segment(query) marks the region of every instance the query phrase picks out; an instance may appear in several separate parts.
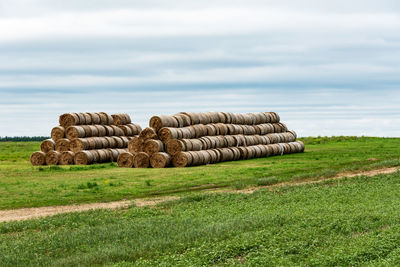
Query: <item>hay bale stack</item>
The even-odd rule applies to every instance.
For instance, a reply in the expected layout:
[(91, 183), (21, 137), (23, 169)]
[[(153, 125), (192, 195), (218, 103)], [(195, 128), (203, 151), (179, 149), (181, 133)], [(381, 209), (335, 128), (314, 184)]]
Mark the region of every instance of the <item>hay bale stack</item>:
[[(132, 123), (129, 115), (124, 113), (114, 114), (110, 115), (104, 112), (87, 112), (83, 113), (68, 113), (62, 114), (59, 118), (59, 126), (54, 127), (51, 131), (52, 138), (42, 142), (41, 149), (46, 156), (43, 162), (43, 154), (36, 153), (32, 154), (32, 165), (45, 164), (47, 156), (48, 164), (62, 164), (64, 165), (77, 163), (78, 164), (87, 164), (117, 161), (118, 156), (122, 153), (127, 151), (129, 141), (133, 138), (138, 136), (142, 129), (139, 125)], [(49, 153), (56, 150), (59, 153)]]
[(33, 166), (38, 166), (47, 164), (46, 163), (46, 153), (45, 153), (42, 151), (37, 151), (33, 153), (30, 158), (30, 161)]
[[(172, 157), (172, 165), (176, 167), (182, 167), (209, 164), (219, 162), (287, 154), (288, 153), (296, 153), (304, 151), (304, 144), (296, 142), (297, 135), (294, 131), (290, 131), (285, 124), (281, 122), (278, 114), (274, 112), (263, 112), (242, 114), (238, 113), (224, 112), (208, 112), (202, 113), (183, 112), (170, 116), (165, 115), (152, 117), (149, 123), (150, 127), (156, 130), (158, 137), (164, 144), (165, 152)], [(149, 154), (153, 151), (147, 150), (145, 145), (143, 150)], [(148, 141), (149, 144), (154, 142)]]

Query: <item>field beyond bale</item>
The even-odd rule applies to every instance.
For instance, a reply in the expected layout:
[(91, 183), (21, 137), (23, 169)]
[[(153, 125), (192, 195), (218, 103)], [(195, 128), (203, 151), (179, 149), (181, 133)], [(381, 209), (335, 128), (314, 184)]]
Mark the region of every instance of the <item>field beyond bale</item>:
[(336, 137), (332, 138), (306, 138), (300, 139), (306, 143), (306, 153), (231, 162), (227, 162), (211, 165), (186, 168), (148, 169), (134, 169), (116, 168), (115, 163), (98, 164), (87, 166), (48, 166), (32, 167), (29, 162), (29, 157), (32, 152), (38, 149), (40, 142), (0, 142), (0, 209), (9, 209), (25, 207), (33, 207), (79, 203), (103, 202), (152, 196), (178, 194), (183, 195), (211, 188), (227, 188), (240, 189), (250, 186), (273, 185), (281, 182), (309, 180), (335, 176), (338, 172), (373, 169), (396, 166), (400, 165), (400, 139), (396, 138), (348, 137)]

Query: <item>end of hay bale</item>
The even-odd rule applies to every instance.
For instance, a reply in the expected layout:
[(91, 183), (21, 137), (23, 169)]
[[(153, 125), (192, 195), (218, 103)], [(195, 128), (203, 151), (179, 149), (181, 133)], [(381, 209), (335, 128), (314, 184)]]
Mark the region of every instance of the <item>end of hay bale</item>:
[(46, 153), (45, 153), (41, 151), (37, 151), (31, 154), (30, 161), (33, 166), (38, 166), (45, 165), (46, 161)]
[(148, 168), (150, 164), (149, 157), (150, 156), (146, 153), (144, 152), (140, 152), (134, 155), (134, 167), (137, 168)]
[(158, 152), (151, 155), (150, 160), (151, 167), (156, 168), (164, 168), (169, 166), (172, 160), (171, 156), (168, 154), (164, 152)]
[(152, 139), (158, 139), (157, 132), (154, 128), (150, 127), (148, 127), (144, 129), (139, 133), (139, 137), (140, 137), (145, 140)]
[(122, 152), (124, 153), (120, 153), (117, 160), (118, 167), (132, 168), (134, 164), (134, 157), (132, 153), (126, 152)]
[(63, 138), (58, 140), (57, 139), (55, 147), (57, 151), (61, 152), (68, 151), (69, 151), (70, 147), (70, 140), (65, 138)]
[(163, 152), (164, 150), (164, 145), (162, 141), (158, 140), (151, 139), (144, 142), (144, 152), (145, 152), (150, 155), (151, 155), (157, 152)]
[(46, 154), (46, 164), (49, 165), (58, 165), (59, 161), (60, 161), (61, 153), (57, 151), (51, 151), (47, 153)]
[(56, 149), (55, 148), (56, 142), (55, 144), (54, 140), (50, 139), (45, 139), (47, 140), (42, 141), (41, 145), (40, 148), (41, 146), (41, 151), (45, 153), (47, 153)]
[(61, 153), (61, 155), (59, 163), (61, 165), (73, 165), (74, 163), (74, 159), (75, 153), (71, 151), (65, 151)]
[(65, 138), (65, 128), (61, 126), (58, 126), (54, 127), (51, 131), (51, 138), (55, 141), (59, 140), (60, 139)]
[(172, 162), (173, 166), (176, 167), (186, 167), (191, 165), (192, 161), (192, 155), (188, 152), (180, 152), (173, 157)]

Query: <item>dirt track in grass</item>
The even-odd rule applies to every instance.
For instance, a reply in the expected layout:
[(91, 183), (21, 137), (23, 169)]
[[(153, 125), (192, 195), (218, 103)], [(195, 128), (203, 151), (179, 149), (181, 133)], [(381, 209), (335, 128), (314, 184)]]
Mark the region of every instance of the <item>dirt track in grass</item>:
[[(95, 209), (115, 209), (126, 208), (132, 205), (140, 207), (153, 206), (162, 202), (179, 199), (179, 196), (165, 196), (161, 197), (149, 198), (143, 199), (125, 200), (103, 203), (94, 203), (74, 205), (55, 206), (31, 208), (26, 208), (0, 211), (0, 222), (18, 221), (54, 215), (62, 213), (77, 212), (85, 211)], [(316, 180), (291, 181), (265, 186), (251, 187), (239, 190), (229, 189), (224, 189), (202, 190), (208, 193), (221, 193), (225, 192), (230, 193), (239, 193), (250, 194), (257, 190), (265, 188), (273, 188), (285, 186), (296, 186), (317, 183), (332, 179), (341, 179), (346, 177), (349, 178), (359, 176), (373, 176), (381, 174), (389, 174), (397, 172), (400, 168), (396, 167), (392, 167), (390, 168), (385, 168), (359, 172), (348, 172), (340, 173), (333, 177), (327, 178), (323, 178)]]

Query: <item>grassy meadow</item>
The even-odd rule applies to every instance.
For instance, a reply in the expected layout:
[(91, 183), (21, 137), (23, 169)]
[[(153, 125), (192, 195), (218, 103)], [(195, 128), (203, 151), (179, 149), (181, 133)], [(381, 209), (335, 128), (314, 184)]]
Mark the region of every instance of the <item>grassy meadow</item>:
[(97, 164), (89, 166), (54, 166), (32, 167), (29, 161), (30, 154), (40, 148), (40, 142), (0, 142), (0, 209), (7, 209), (44, 206), (119, 200), (162, 195), (178, 194), (183, 195), (210, 188), (229, 188), (240, 189), (249, 186), (267, 185), (279, 183), (285, 181), (299, 181), (307, 179), (317, 179), (321, 177), (334, 177), (338, 172), (379, 168), (385, 166), (400, 166), (400, 139), (396, 138), (348, 137), (336, 137), (332, 138), (306, 138), (302, 139), (306, 144), (306, 153), (231, 162), (226, 162), (212, 165), (184, 168), (148, 169), (135, 169), (117, 168), (115, 163)]
[(306, 138), (302, 140), (307, 144), (305, 153), (179, 169), (128, 169), (116, 168), (114, 163), (89, 166), (54, 166), (32, 167), (28, 161), (30, 153), (38, 149), (39, 142), (0, 142), (0, 209), (106, 201), (170, 194), (180, 194), (182, 199), (161, 203), (154, 207), (131, 207), (117, 210), (99, 210), (62, 214), (38, 219), (0, 223), (0, 266), (396, 266), (400, 265), (400, 172), (372, 177), (358, 177), (339, 179), (327, 179), (317, 184), (289, 185), (258, 190), (251, 194), (219, 193), (199, 192), (207, 188), (225, 188), (240, 189), (250, 186), (270, 185), (285, 181), (299, 181), (333, 177), (339, 172), (376, 169), (384, 167), (400, 166), (400, 139), (390, 138), (375, 138), (337, 137), (333, 138)]
[(399, 266), (400, 259), (400, 171), (395, 174), (352, 178), (340, 180), (328, 180), (322, 183), (297, 186), (276, 187), (272, 190), (262, 189), (250, 194), (197, 194), (175, 201), (164, 203), (152, 208), (131, 208), (113, 211), (100, 210), (78, 213), (63, 214), (36, 220), (0, 224), (0, 266), (94, 266), (98, 265), (113, 266)]

